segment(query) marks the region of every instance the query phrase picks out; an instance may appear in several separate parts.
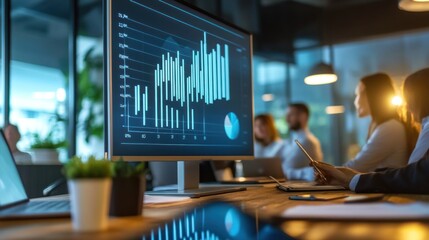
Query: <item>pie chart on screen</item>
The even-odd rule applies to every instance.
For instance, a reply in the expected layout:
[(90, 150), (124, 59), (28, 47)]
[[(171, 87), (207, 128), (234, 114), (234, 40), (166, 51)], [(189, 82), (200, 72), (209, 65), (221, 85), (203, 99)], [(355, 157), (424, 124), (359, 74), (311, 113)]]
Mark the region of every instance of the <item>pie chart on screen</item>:
[(226, 115), (224, 123), (225, 132), (229, 139), (233, 140), (237, 138), (239, 134), (240, 128), (240, 124), (238, 119), (235, 113), (231, 112)]

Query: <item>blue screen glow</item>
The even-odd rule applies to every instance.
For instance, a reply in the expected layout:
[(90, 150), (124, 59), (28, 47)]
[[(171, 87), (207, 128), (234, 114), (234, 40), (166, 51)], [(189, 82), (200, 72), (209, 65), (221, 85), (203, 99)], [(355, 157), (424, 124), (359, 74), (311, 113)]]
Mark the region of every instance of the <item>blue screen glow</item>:
[(209, 17), (198, 11), (175, 1), (165, 0), (151, 1), (135, 0), (111, 1), (110, 10), (110, 51), (109, 108), (111, 112), (106, 118), (110, 119), (111, 143), (111, 155), (118, 156), (253, 156), (253, 137), (252, 118), (253, 114), (251, 64), (251, 38), (249, 34)]
[(6, 141), (2, 132), (0, 132), (0, 207), (6, 205), (10, 204), (27, 199), (26, 193), (13, 159), (12, 155), (9, 149)]

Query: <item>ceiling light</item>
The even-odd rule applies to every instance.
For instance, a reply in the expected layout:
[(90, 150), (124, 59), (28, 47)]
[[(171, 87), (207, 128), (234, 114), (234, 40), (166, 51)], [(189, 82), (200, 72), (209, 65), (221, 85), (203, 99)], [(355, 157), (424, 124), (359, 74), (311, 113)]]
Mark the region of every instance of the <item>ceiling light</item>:
[(64, 88), (59, 88), (58, 90), (57, 88), (56, 95), (57, 101), (62, 102), (64, 102), (66, 99), (66, 92)]
[(337, 75), (335, 74), (331, 65), (321, 62), (313, 67), (309, 75), (304, 80), (305, 83), (309, 85), (319, 85), (332, 83), (337, 81)]
[(331, 114), (329, 115), (335, 114), (339, 114), (344, 113), (345, 109), (344, 106), (340, 105), (336, 105), (338, 106), (329, 106), (325, 108), (326, 115), (327, 114)]
[(418, 12), (429, 11), (429, 0), (399, 0), (399, 9), (412, 12)]
[(262, 100), (266, 102), (273, 101), (274, 99), (274, 95), (272, 94), (263, 94), (262, 96)]

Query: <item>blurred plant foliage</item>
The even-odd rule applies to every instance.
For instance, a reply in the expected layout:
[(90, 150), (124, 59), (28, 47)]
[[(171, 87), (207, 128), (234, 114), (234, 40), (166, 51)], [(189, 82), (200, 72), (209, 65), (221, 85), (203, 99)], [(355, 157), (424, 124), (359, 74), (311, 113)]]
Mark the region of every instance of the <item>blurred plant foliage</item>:
[(103, 64), (103, 59), (102, 55), (95, 55), (94, 52), (95, 46), (86, 52), (84, 58), (84, 64), (83, 68), (79, 73), (77, 101), (77, 110), (80, 123), (80, 127), (82, 127), (85, 133), (85, 141), (89, 143), (91, 136), (102, 140), (103, 134), (104, 121), (103, 102), (103, 76), (102, 72)]
[(109, 160), (105, 159), (98, 159), (91, 155), (86, 162), (81, 157), (75, 156), (68, 161), (64, 166), (63, 173), (67, 179), (71, 179), (94, 178), (107, 178), (112, 177), (113, 173), (113, 165)]
[(121, 159), (113, 163), (113, 167), (114, 177), (126, 178), (135, 177), (142, 175), (146, 173), (146, 167), (145, 163), (142, 162), (137, 164), (126, 162), (121, 158)]
[(35, 149), (55, 149), (67, 147), (67, 141), (62, 137), (60, 137), (62, 132), (59, 127), (59, 124), (61, 124), (67, 121), (58, 114), (57, 113), (54, 117), (49, 120), (49, 124), (51, 127), (50, 131), (45, 135), (43, 135), (40, 133), (32, 133), (31, 136), (32, 140), (31, 143), (30, 148)]

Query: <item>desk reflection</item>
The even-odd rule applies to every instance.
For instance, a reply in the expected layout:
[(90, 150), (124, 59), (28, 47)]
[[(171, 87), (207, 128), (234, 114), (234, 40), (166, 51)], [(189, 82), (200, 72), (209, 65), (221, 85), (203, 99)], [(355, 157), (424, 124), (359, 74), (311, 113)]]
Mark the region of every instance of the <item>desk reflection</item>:
[(254, 217), (245, 213), (232, 204), (221, 202), (210, 203), (186, 213), (182, 216), (175, 219), (152, 230), (141, 239), (146, 240), (162, 240), (191, 239), (201, 239), (214, 240), (229, 239), (233, 240), (237, 239), (293, 239), (285, 234), (278, 228), (272, 225), (260, 221)]

